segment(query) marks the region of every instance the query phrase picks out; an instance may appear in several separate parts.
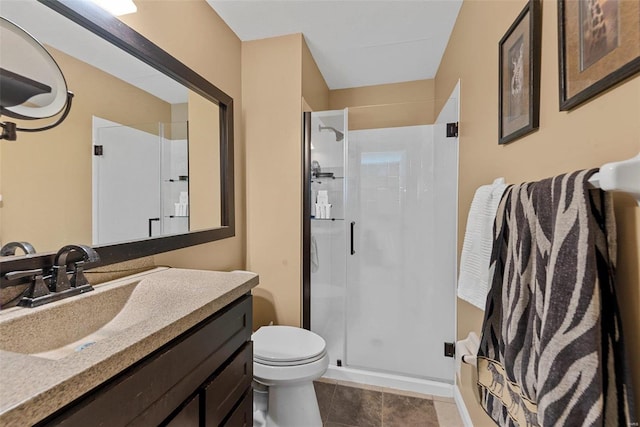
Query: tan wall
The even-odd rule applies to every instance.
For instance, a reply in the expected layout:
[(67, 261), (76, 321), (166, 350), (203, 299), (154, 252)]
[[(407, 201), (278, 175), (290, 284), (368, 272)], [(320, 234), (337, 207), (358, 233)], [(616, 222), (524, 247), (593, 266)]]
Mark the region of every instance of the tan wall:
[(302, 190), (301, 159), (302, 35), (294, 35), (244, 42), (242, 48), (243, 115), (247, 145), (247, 269), (260, 274), (260, 285), (254, 289), (254, 327), (272, 322), (276, 324), (300, 326), (301, 266), (301, 204)]
[(227, 270), (244, 268), (245, 240), (245, 146), (241, 123), (242, 100), (241, 79), (241, 41), (204, 0), (184, 1), (163, 1), (143, 0), (136, 2), (138, 9), (137, 13), (120, 17), (125, 22), (231, 96), (234, 100), (235, 172), (235, 201), (236, 233), (235, 237), (154, 256), (155, 263), (179, 267)]
[(304, 99), (303, 106), (303, 111), (321, 111), (329, 109), (329, 89), (303, 37), (302, 44), (302, 95)]
[(171, 117), (172, 123), (176, 123), (178, 125), (170, 127), (170, 138), (175, 140), (186, 139), (188, 138), (188, 127), (180, 124), (189, 121), (188, 114), (188, 108), (189, 102), (178, 104), (171, 104)]
[[(543, 27), (540, 130), (506, 146), (497, 145), (498, 103), (498, 42), (523, 7), (525, 2), (513, 2), (481, 0), (465, 0), (436, 78), (436, 110), (440, 109), (459, 77), (461, 81), (459, 208), (459, 249), (462, 244), (468, 211), (474, 192), (478, 186), (489, 183), (498, 176), (504, 176), (508, 182), (515, 183), (543, 178), (574, 170), (600, 166), (605, 162), (625, 159), (635, 156), (640, 150), (640, 76), (635, 78), (571, 112), (558, 112), (557, 8), (556, 1), (543, 1)], [(640, 263), (640, 210), (627, 195), (616, 196), (616, 216), (618, 223), (618, 298), (621, 305), (627, 346), (630, 354), (640, 353), (640, 275), (638, 267)], [(479, 332), (483, 316), (481, 311), (458, 299), (458, 337), (465, 337), (470, 330)], [(474, 400), (472, 392), (471, 368), (464, 368), (461, 390), (466, 404), (476, 426), (494, 425)], [(636, 408), (640, 402), (640, 365), (636, 357), (631, 364), (636, 391)]]
[(436, 116), (434, 112), (434, 80), (420, 80), (407, 82), (345, 89), (331, 90), (329, 96), (329, 109), (334, 110), (349, 108), (349, 129), (353, 130), (421, 125), (434, 123)]
[[(39, 252), (54, 251), (65, 244), (74, 243), (92, 244), (92, 115), (124, 124), (147, 123), (162, 121), (169, 122), (171, 117), (171, 105), (100, 70), (52, 48), (47, 47), (63, 71), (69, 88), (75, 95), (69, 116), (61, 125), (48, 131), (32, 133), (18, 133), (17, 142), (3, 142), (0, 146), (2, 153), (2, 164), (0, 169), (2, 176), (2, 222), (0, 228), (0, 240), (4, 243), (15, 240), (26, 240), (32, 243)], [(27, 127), (37, 127), (36, 121), (23, 125)], [(52, 121), (37, 121), (48, 125)], [(143, 110), (138, 105), (146, 105)]]
[(220, 138), (219, 107), (191, 90), (189, 96), (189, 199), (189, 230), (194, 231), (217, 227), (221, 225), (220, 156)]
[(298, 326), (301, 318), (302, 170), (302, 111), (328, 109), (328, 88), (302, 36), (297, 34), (243, 43), (243, 113), (247, 144), (247, 221), (248, 225), (247, 268), (260, 274), (261, 284), (254, 291), (254, 328), (271, 323)]

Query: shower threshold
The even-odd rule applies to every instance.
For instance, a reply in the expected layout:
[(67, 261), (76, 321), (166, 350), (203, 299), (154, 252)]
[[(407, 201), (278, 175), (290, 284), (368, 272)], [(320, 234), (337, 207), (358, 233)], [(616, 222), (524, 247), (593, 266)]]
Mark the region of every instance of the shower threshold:
[(334, 365), (330, 365), (322, 378), (338, 380), (389, 388), (414, 392), (433, 396), (450, 397), (454, 396), (453, 384), (442, 381), (429, 380), (366, 370), (348, 367), (339, 367)]

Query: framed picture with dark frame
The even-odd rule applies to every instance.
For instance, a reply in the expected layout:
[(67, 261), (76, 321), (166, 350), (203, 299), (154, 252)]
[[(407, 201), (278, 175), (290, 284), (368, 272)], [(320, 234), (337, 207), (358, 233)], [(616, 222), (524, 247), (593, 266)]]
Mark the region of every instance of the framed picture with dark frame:
[(627, 0), (558, 0), (558, 35), (560, 111), (569, 110), (589, 100), (640, 71), (640, 2)]
[(499, 42), (499, 144), (506, 144), (524, 136), (539, 128), (540, 99), (541, 28), (542, 24), (541, 0), (530, 0)]

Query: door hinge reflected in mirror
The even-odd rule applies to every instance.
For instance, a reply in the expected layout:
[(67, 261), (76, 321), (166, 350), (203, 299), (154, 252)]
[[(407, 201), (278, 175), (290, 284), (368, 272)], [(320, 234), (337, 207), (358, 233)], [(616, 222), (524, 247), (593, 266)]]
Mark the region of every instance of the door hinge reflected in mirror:
[(103, 154), (103, 145), (94, 145), (94, 155), (97, 156), (102, 156)]

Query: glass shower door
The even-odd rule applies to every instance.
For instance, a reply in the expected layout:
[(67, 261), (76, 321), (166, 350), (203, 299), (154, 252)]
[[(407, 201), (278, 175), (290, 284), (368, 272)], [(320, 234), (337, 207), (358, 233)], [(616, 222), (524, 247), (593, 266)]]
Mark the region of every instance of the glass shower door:
[(347, 253), (346, 346), (346, 364), (351, 367), (422, 378), (449, 381), (453, 378), (453, 362), (443, 356), (443, 342), (451, 339), (454, 321), (451, 290), (443, 288), (450, 285), (449, 280), (439, 280), (436, 250), (436, 198), (433, 125), (411, 127), (354, 131), (349, 132), (347, 199), (347, 222), (352, 225), (348, 231), (350, 248)]

